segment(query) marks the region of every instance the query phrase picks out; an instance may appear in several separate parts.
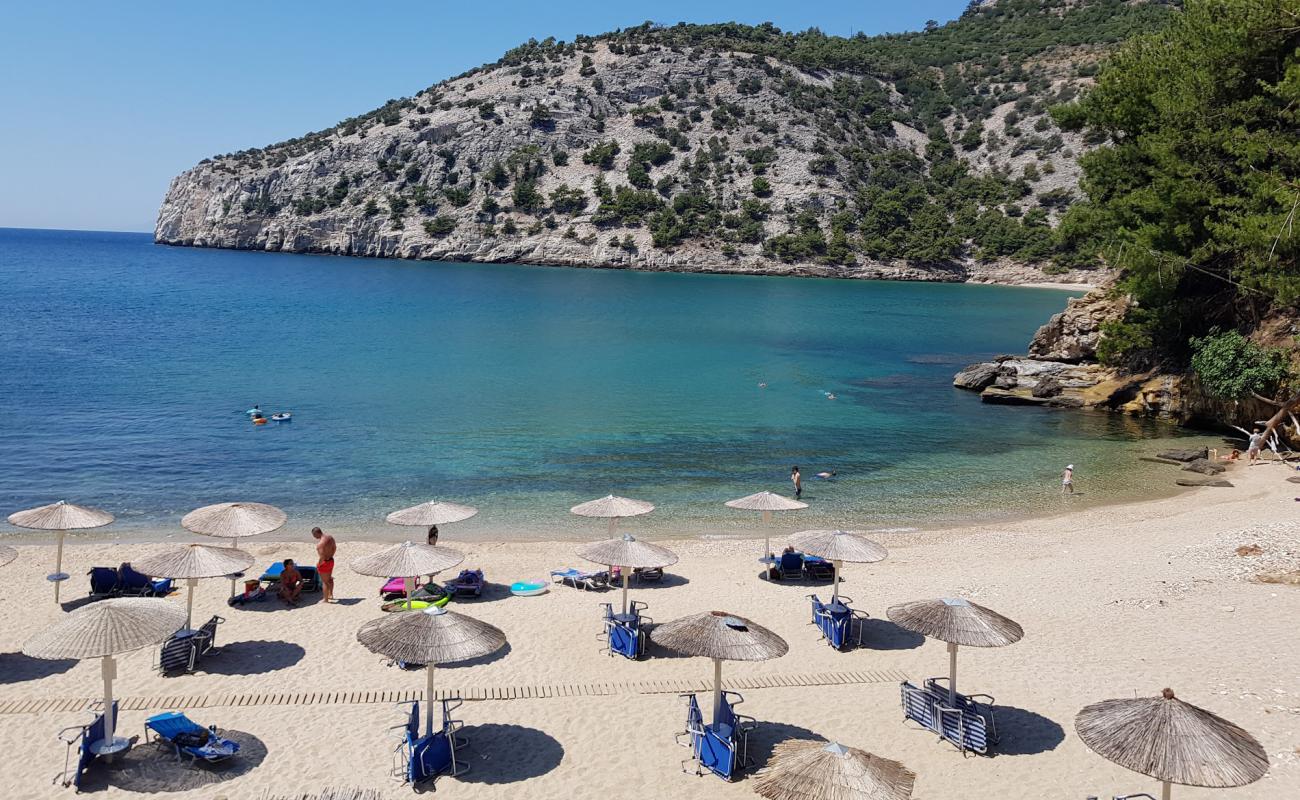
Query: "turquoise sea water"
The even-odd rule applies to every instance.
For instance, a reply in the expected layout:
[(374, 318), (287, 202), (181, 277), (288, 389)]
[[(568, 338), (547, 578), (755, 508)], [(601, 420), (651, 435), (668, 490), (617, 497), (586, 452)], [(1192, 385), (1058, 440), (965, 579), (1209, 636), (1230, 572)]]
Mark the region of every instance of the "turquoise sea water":
[[(1153, 449), (1147, 438), (1172, 431), (1110, 415), (987, 406), (950, 386), (951, 374), (963, 364), (998, 353), (1022, 351), (1035, 328), (1065, 304), (1066, 293), (1033, 289), (428, 263), (155, 247), (147, 235), (0, 230), (0, 508), (7, 512), (64, 497), (113, 510), (125, 527), (169, 528), (191, 507), (226, 500), (258, 500), (283, 506), (295, 525), (383, 526), (383, 513), (434, 497), (479, 505), (483, 513), (454, 529), (458, 536), (587, 535), (601, 525), (566, 513), (577, 502), (612, 492), (653, 501), (660, 509), (628, 525), (640, 531), (685, 534), (735, 533), (752, 525), (753, 516), (726, 509), (721, 502), (765, 488), (788, 493), (790, 466), (802, 466), (811, 507), (796, 518), (798, 526), (892, 527), (1060, 509), (1057, 476), (1066, 462), (1075, 462), (1084, 503), (1148, 490), (1133, 455)], [(257, 402), (266, 411), (292, 410), (293, 423), (255, 428), (241, 412)], [(839, 473), (833, 482), (812, 478), (823, 469)]]

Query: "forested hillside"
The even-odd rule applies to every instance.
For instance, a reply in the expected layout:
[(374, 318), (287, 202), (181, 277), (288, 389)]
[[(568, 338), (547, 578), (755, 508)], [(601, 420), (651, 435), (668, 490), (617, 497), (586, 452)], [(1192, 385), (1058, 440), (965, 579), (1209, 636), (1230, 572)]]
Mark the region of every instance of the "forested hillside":
[(491, 63), (327, 129), (279, 144), (207, 159), (174, 181), (158, 217), (157, 240), (173, 244), (426, 258), (952, 280), (1025, 280), (1098, 264), (1092, 253), (1080, 259), (1077, 238), (1060, 239), (1053, 226), (1078, 195), (1078, 156), (1110, 135), (1105, 126), (1058, 126), (1048, 109), (1073, 101), (1090, 84), (1106, 51), (1133, 34), (1159, 29), (1175, 12), (1169, 4), (1115, 0), (1003, 0), (973, 4), (959, 20), (900, 35), (836, 37), (814, 30), (788, 34), (770, 25), (645, 25), (570, 42), (531, 41)]

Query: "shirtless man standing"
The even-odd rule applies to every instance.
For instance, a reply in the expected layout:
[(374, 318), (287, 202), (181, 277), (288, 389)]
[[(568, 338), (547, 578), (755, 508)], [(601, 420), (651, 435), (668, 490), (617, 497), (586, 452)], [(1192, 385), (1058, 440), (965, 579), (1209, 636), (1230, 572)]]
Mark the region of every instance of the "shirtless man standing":
[(328, 603), (333, 601), (334, 586), (333, 571), (335, 562), (336, 540), (332, 535), (326, 534), (318, 527), (314, 527), (311, 534), (317, 541), (316, 547), (318, 555), (317, 569), (322, 583), (324, 602)]

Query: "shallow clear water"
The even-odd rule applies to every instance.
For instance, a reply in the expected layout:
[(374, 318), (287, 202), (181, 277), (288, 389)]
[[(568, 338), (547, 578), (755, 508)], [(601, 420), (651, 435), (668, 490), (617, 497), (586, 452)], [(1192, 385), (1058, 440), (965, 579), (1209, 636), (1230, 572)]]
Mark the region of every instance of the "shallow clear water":
[[(651, 500), (660, 509), (629, 526), (659, 533), (705, 534), (749, 528), (755, 516), (723, 508), (722, 501), (765, 488), (788, 493), (790, 465), (802, 466), (811, 505), (790, 524), (886, 527), (1059, 509), (1057, 475), (1066, 462), (1075, 462), (1085, 503), (1148, 491), (1135, 455), (1153, 449), (1144, 439), (1172, 431), (1110, 415), (987, 406), (949, 385), (956, 368), (982, 357), (1023, 350), (1036, 327), (1065, 305), (1066, 293), (1033, 289), (404, 262), (159, 247), (146, 235), (0, 230), (0, 509), (9, 511), (65, 497), (111, 509), (127, 527), (172, 527), (186, 510), (211, 502), (246, 498), (277, 504), (291, 512), (291, 525), (372, 523), (378, 534), (384, 513), (434, 496), (479, 505), (483, 513), (455, 528), (456, 536), (585, 535), (601, 524), (567, 515), (569, 505), (611, 492)], [(256, 402), (266, 411), (292, 410), (292, 423), (254, 428), (242, 412)], [(821, 470), (837, 470), (834, 482), (811, 477)]]

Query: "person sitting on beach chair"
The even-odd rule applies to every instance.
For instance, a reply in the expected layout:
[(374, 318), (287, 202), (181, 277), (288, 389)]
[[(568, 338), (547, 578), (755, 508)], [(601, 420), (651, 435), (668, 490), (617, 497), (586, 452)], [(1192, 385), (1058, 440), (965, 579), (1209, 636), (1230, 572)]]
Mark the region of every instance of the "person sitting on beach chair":
[(280, 598), (288, 605), (293, 606), (297, 604), (301, 596), (303, 585), (302, 575), (297, 569), (292, 559), (285, 559), (283, 563), (284, 567), (280, 577), (278, 593)]

